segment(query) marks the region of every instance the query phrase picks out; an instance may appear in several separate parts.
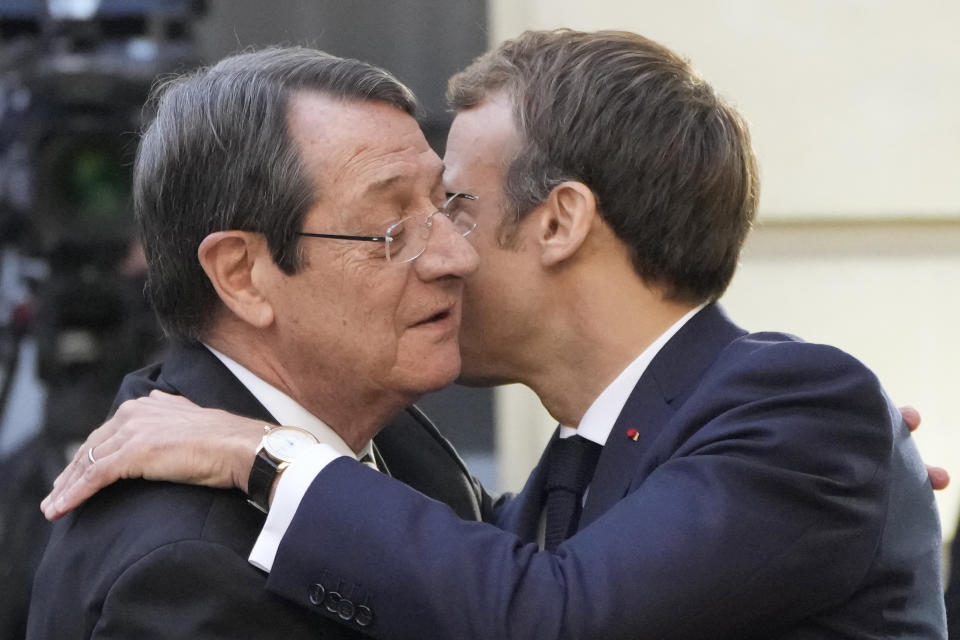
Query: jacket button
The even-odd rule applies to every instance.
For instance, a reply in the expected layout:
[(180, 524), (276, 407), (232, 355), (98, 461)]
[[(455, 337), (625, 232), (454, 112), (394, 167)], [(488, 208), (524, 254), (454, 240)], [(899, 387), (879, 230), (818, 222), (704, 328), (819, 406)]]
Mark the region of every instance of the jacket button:
[(337, 610), (337, 614), (343, 621), (349, 621), (354, 618), (355, 607), (351, 600), (344, 598), (338, 603)]
[(373, 622), (373, 614), (371, 609), (365, 605), (360, 605), (356, 607), (354, 617), (355, 623), (362, 627), (367, 627)]
[(310, 586), (308, 596), (310, 603), (315, 606), (319, 606), (323, 603), (326, 591), (322, 584), (317, 583)]
[(342, 595), (335, 591), (327, 591), (324, 601), (324, 605), (327, 610), (332, 613), (337, 613), (339, 603), (342, 599)]

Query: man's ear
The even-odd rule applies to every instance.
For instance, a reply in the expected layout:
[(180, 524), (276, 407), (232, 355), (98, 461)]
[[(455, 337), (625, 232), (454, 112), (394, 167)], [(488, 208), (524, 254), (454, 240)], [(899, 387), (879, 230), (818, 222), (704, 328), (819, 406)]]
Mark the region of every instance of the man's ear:
[(272, 261), (265, 239), (258, 233), (231, 230), (211, 233), (201, 243), (198, 249), (198, 259), (223, 304), (240, 319), (257, 328), (265, 328), (274, 322), (274, 309), (268, 297), (264, 295), (259, 278), (255, 277), (256, 270), (263, 267), (264, 260)]
[(540, 247), (541, 263), (545, 266), (554, 266), (570, 258), (580, 249), (589, 234), (594, 221), (598, 214), (596, 198), (591, 189), (581, 182), (567, 181), (554, 188), (547, 200), (541, 207), (537, 239)]

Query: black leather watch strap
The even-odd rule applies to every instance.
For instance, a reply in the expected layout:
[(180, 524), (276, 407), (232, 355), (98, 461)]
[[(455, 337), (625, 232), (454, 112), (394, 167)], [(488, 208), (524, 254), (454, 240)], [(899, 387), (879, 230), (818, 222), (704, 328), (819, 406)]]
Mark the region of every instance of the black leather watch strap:
[(268, 513), (270, 492), (281, 464), (274, 461), (261, 448), (258, 452), (248, 479), (248, 502), (265, 513)]

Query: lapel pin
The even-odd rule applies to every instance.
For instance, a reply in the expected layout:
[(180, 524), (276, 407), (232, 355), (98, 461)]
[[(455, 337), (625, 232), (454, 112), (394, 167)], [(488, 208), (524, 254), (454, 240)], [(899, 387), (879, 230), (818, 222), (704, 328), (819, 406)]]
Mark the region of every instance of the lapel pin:
[(638, 441), (639, 435), (639, 433), (637, 429), (631, 428), (627, 430), (626, 435), (635, 442)]

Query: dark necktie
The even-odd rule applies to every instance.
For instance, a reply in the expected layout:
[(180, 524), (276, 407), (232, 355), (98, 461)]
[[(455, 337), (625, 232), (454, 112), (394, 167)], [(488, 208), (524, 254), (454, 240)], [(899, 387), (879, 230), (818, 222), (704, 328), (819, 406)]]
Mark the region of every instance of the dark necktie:
[(381, 471), (380, 470), (373, 456), (369, 452), (360, 458), (359, 462), (377, 471)]
[(568, 438), (555, 440), (550, 447), (547, 460), (548, 468), (545, 489), (546, 496), (545, 503), (546, 521), (544, 543), (544, 548), (551, 551), (576, 531), (582, 509), (582, 502), (585, 491), (592, 478), (602, 446), (578, 436), (573, 436)]

